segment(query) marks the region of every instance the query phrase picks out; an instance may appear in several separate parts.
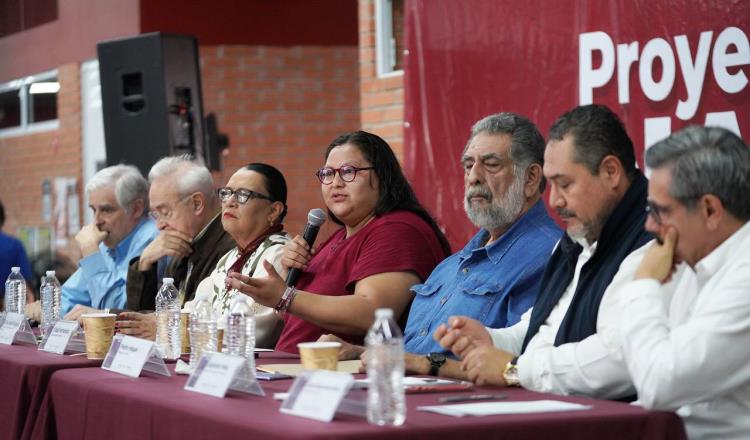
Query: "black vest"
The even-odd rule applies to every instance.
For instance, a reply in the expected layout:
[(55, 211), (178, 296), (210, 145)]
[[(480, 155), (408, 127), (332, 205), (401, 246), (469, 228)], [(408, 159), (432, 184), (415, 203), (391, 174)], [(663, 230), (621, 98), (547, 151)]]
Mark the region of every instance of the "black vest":
[[(581, 270), (573, 298), (557, 333), (554, 345), (558, 346), (567, 343), (580, 341), (596, 332), (599, 306), (603, 295), (626, 256), (652, 239), (652, 235), (645, 230), (647, 190), (648, 181), (639, 171), (623, 198), (607, 220), (600, 234), (596, 250)], [(583, 248), (564, 234), (562, 239), (548, 262), (543, 275), (537, 300), (533, 308), (528, 330), (523, 343), (523, 351), (557, 304), (573, 278), (577, 260)]]

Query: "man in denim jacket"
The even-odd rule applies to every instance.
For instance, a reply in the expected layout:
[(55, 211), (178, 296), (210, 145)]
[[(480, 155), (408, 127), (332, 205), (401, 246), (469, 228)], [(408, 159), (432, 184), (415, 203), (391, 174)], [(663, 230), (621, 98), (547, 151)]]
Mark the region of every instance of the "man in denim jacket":
[(482, 229), (460, 250), (437, 266), (425, 282), (411, 287), (416, 295), (411, 307), (405, 332), (406, 369), (416, 373), (438, 375), (441, 368), (454, 369), (458, 364), (445, 364), (445, 351), (432, 336), (437, 327), (451, 316), (458, 314), (471, 316), (488, 326), (503, 327), (515, 324), (535, 302), (542, 273), (555, 244), (562, 232), (548, 215), (541, 197), (546, 184), (542, 172), (545, 143), (537, 128), (527, 119), (514, 113), (501, 113), (488, 116), (475, 123), (461, 158), (465, 184), (464, 208), (471, 223)]

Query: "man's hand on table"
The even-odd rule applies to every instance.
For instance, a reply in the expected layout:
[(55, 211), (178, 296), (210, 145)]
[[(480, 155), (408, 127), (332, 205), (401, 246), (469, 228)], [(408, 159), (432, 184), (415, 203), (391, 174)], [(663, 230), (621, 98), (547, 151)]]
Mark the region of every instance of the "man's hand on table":
[(342, 361), (359, 359), (365, 349), (364, 347), (352, 344), (332, 334), (324, 334), (319, 337), (318, 342), (341, 342), (341, 348), (338, 353), (338, 360)]
[(479, 321), (463, 316), (453, 316), (448, 319), (450, 327), (442, 323), (435, 331), (433, 337), (444, 348), (451, 351), (459, 357), (463, 358), (471, 351), (479, 347), (493, 347), (491, 338), (485, 326)]
[(81, 315), (89, 313), (104, 313), (104, 310), (101, 310), (79, 304), (76, 304), (71, 311), (66, 314), (63, 318), (64, 320), (79, 321), (80, 324), (83, 325), (83, 323), (81, 319)]
[(119, 314), (115, 323), (115, 331), (126, 335), (138, 337), (144, 339), (154, 340), (156, 332), (156, 313), (123, 312)]
[(36, 301), (31, 303), (27, 303), (25, 307), (25, 314), (26, 318), (34, 320), (41, 323), (42, 317), (41, 319), (42, 314), (41, 309), (41, 301)]
[(468, 379), (480, 386), (486, 385), (507, 386), (503, 374), (506, 365), (514, 358), (513, 354), (507, 352), (491, 346), (484, 346), (475, 348), (466, 354), (461, 363), (461, 368), (467, 373)]

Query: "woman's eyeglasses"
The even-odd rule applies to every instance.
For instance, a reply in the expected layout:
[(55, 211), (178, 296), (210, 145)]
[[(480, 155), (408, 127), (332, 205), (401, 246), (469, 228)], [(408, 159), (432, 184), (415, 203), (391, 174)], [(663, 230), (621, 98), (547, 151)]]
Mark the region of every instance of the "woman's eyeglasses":
[(321, 183), (327, 185), (333, 183), (337, 171), (342, 180), (345, 182), (352, 182), (356, 177), (358, 171), (375, 169), (373, 167), (356, 167), (349, 165), (344, 165), (339, 168), (325, 167), (320, 169), (315, 173)]
[(217, 190), (217, 193), (222, 202), (226, 202), (234, 195), (236, 200), (240, 204), (245, 204), (248, 200), (255, 199), (260, 199), (267, 200), (273, 202), (273, 199), (269, 197), (254, 191), (242, 188), (234, 190), (228, 187), (222, 187)]

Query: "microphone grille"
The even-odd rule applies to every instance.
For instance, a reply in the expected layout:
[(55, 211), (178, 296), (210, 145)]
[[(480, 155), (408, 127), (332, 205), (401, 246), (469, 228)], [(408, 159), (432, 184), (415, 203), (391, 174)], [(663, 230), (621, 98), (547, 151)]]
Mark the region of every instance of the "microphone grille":
[(316, 208), (309, 211), (308, 216), (308, 223), (309, 223), (317, 227), (321, 225), (325, 222), (327, 217), (325, 212), (321, 208)]

